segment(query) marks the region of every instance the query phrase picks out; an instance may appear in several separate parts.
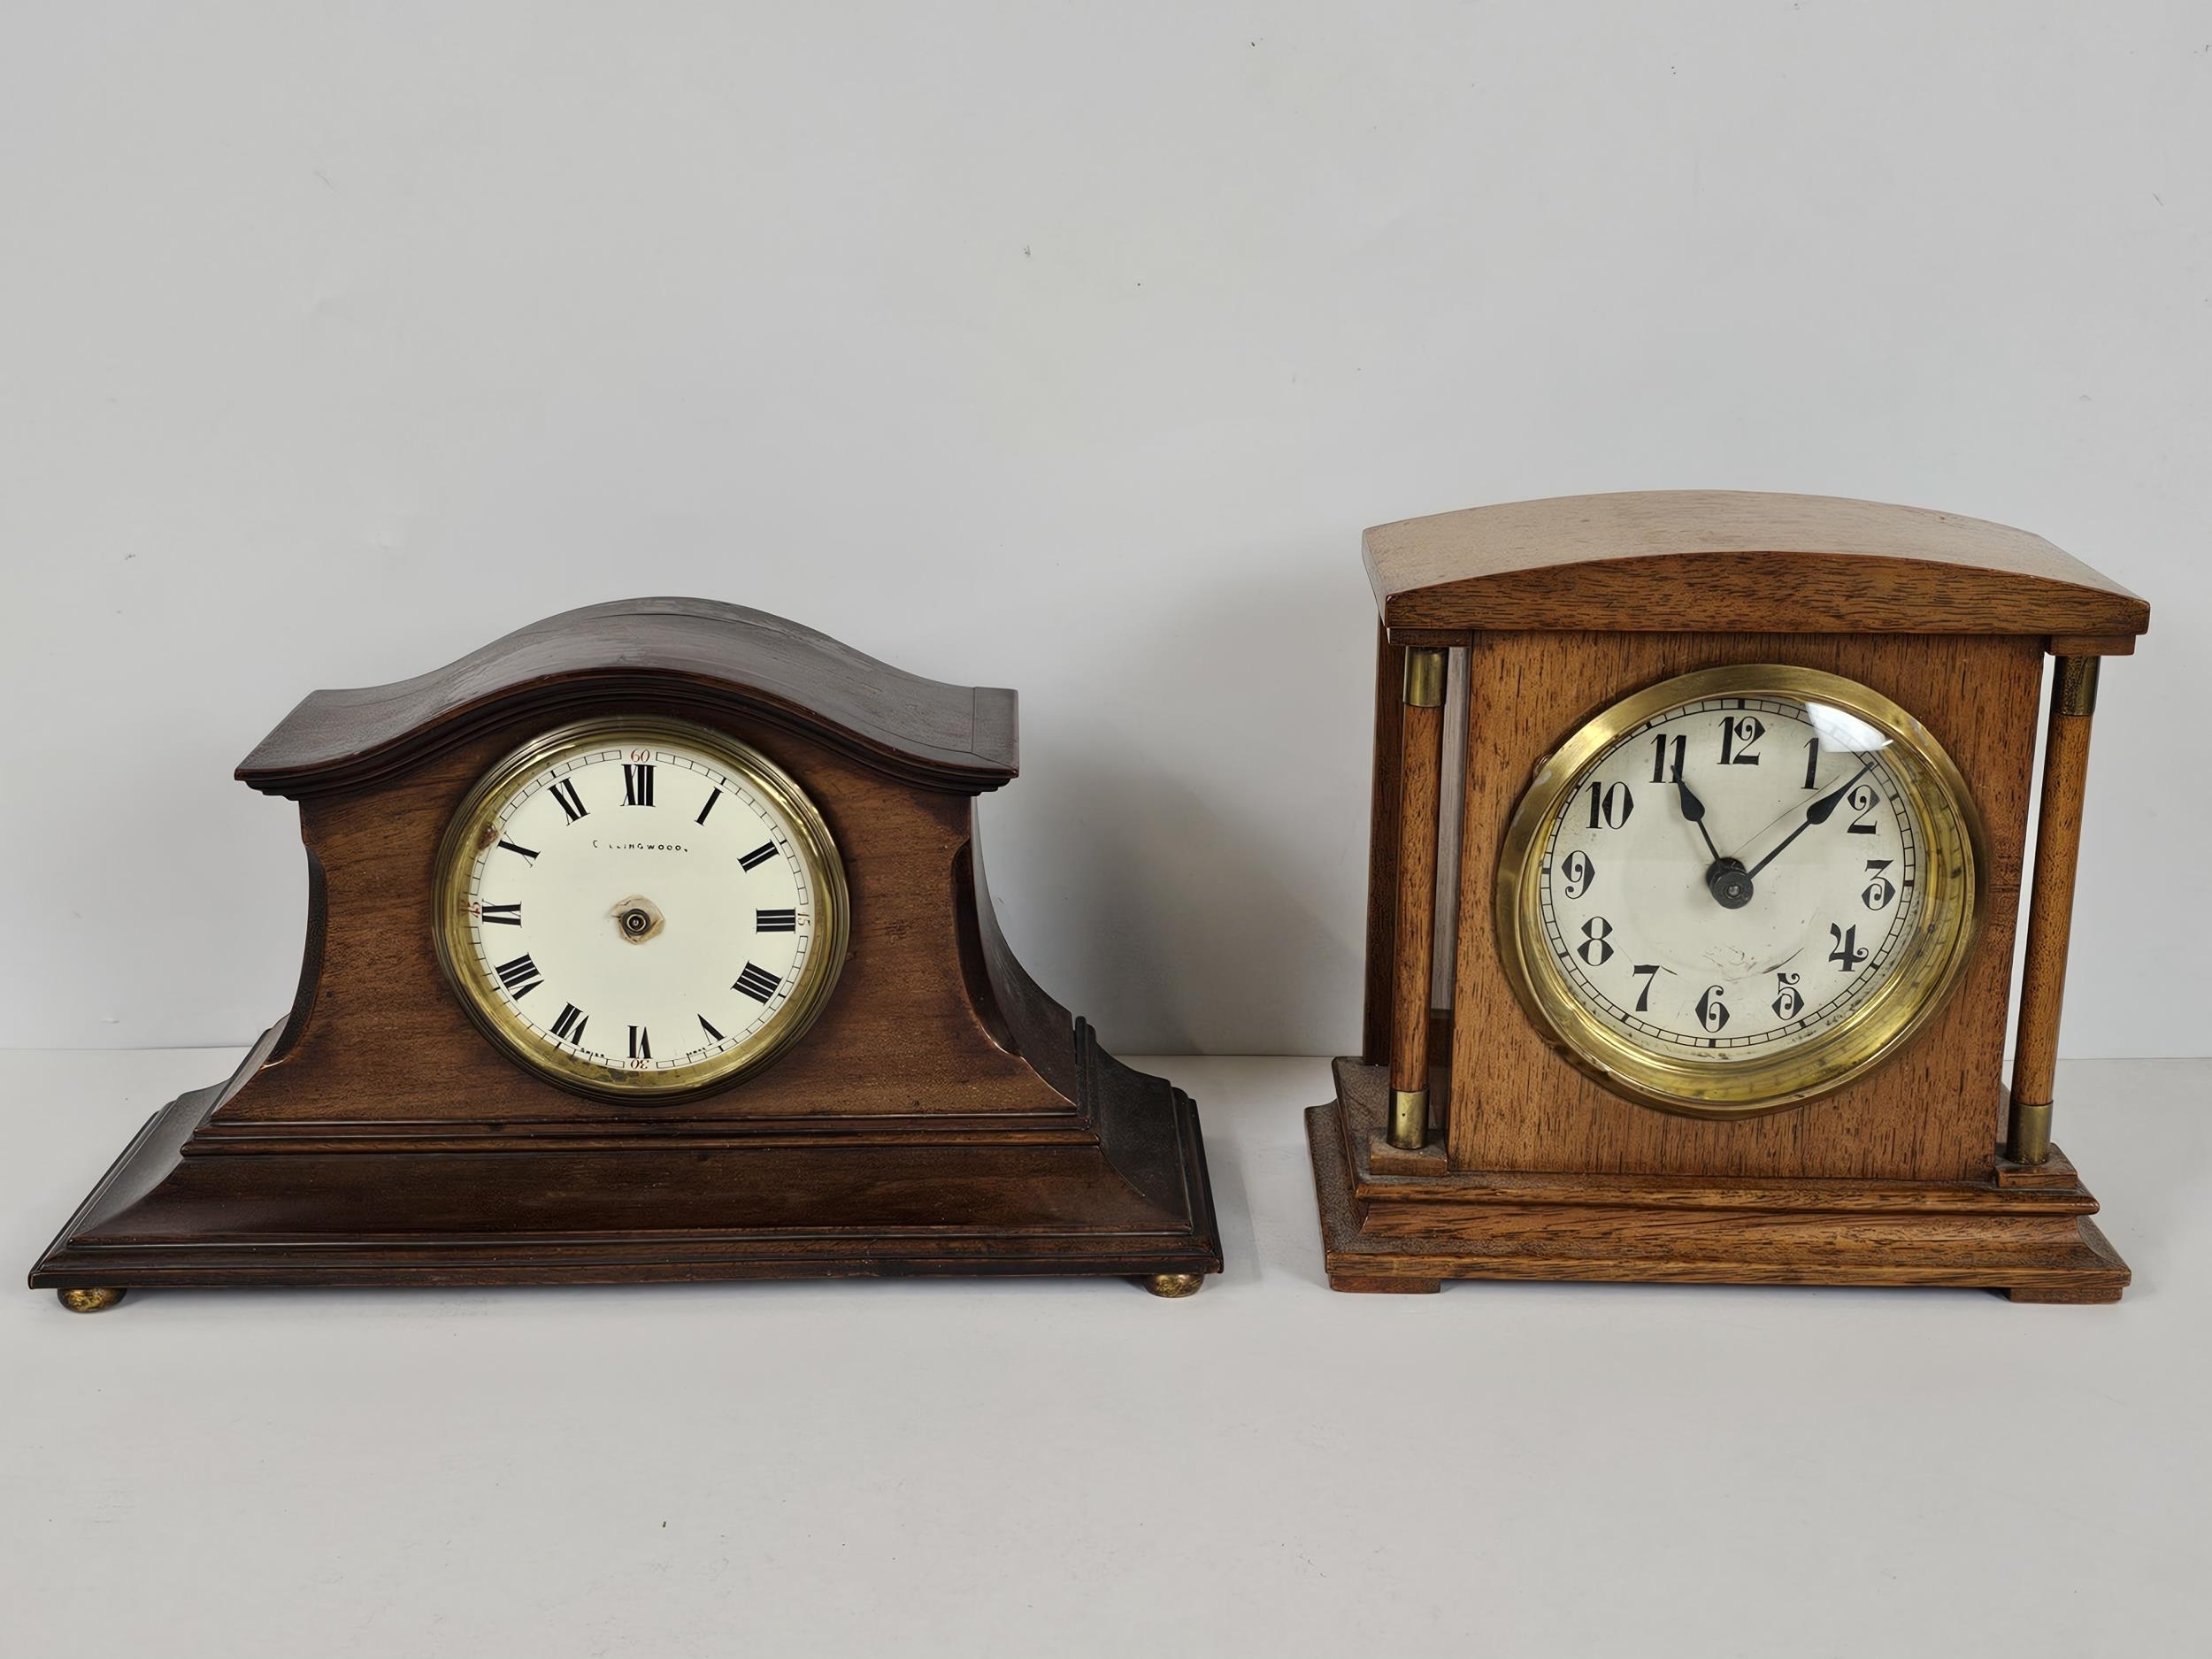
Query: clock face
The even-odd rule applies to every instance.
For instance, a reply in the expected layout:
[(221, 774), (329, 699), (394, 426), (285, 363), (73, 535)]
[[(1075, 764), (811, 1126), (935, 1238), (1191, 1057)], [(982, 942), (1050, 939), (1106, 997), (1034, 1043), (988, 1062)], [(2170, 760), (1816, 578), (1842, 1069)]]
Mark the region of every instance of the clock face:
[(1961, 779), (1940, 747), (1903, 709), (1855, 682), (1798, 668), (1752, 664), (1682, 676), (1624, 701), (1576, 732), (1540, 772), (1507, 835), (1497, 893), (1501, 946), (1517, 992), (1572, 1058), (1619, 1091), (1654, 1105), (1715, 1117), (1776, 1110), (1833, 1088), (1885, 1058), (1942, 1002), (1967, 956), (1978, 911), (1978, 827)]
[(708, 729), (669, 721), (609, 720), (565, 727), (507, 757), (473, 791), (449, 827), (438, 868), (436, 943), (448, 979), (479, 1025), (515, 1058), (572, 1088), (630, 1101), (665, 1099), (722, 1084), (770, 1059), (805, 1030), (826, 1000), (844, 954), (846, 897), (842, 872), (826, 823), (795, 783), (758, 752)]

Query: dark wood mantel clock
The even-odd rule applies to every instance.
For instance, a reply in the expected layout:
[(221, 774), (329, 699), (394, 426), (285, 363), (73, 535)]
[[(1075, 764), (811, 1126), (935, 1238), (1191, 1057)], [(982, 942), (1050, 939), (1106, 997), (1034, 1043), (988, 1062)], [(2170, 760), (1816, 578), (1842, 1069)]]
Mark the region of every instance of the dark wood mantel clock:
[(296, 1002), (227, 1083), (180, 1097), (149, 1121), (30, 1275), (84, 1312), (142, 1286), (490, 1285), (876, 1275), (1108, 1274), (1137, 1277), (1160, 1295), (1187, 1295), (1222, 1262), (1196, 1111), (1187, 1095), (1116, 1062), (1026, 975), (1000, 933), (975, 850), (973, 798), (1016, 776), (1016, 695), (919, 680), (772, 615), (706, 601), (656, 598), (581, 609), (521, 630), (444, 669), (395, 686), (311, 695), (238, 768), (244, 782), (299, 802), (311, 886), (307, 948)]
[[(1985, 1286), (2027, 1302), (2116, 1301), (2130, 1273), (2090, 1218), (2099, 1206), (2050, 1139), (2055, 1052), (2097, 668), (2147, 629), (2146, 603), (2032, 534), (1955, 515), (1822, 497), (1687, 491), (1568, 498), (1484, 508), (1377, 527), (1364, 540), (1380, 622), (1363, 1054), (1336, 1063), (1337, 1100), (1308, 1114), (1330, 1282), (1343, 1291), (1434, 1291), (1445, 1277)], [(2001, 1079), (2045, 657), (2055, 659), (2012, 1081)]]

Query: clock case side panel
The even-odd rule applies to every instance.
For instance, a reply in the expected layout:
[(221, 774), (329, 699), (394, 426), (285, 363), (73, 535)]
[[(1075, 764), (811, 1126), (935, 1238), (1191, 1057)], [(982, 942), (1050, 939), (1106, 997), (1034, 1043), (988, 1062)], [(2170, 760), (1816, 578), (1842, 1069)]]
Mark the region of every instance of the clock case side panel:
[[(2041, 671), (2042, 641), (2021, 636), (1512, 633), (1475, 635), (1470, 647), (1469, 761), (1465, 772), (1454, 1031), (1446, 1148), (1452, 1171), (1977, 1181), (1990, 1178), (2001, 1111), (2001, 1072)], [(1543, 757), (1560, 737), (1624, 695), (1694, 669), (1748, 662), (1788, 664), (1847, 676), (1890, 696), (1919, 717), (1955, 760), (1982, 816), (1989, 864), (1981, 922), (1971, 956), (1947, 1002), (1900, 1055), (1859, 1080), (1803, 1105), (1746, 1121), (1711, 1121), (1654, 1110), (1616, 1095), (1560, 1056), (1518, 1003), (1496, 958), (1492, 879), (1507, 822)]]
[(971, 855), (974, 894), (962, 916), (973, 918), (991, 1002), (1001, 1013), (1015, 1048), (1051, 1087), (1071, 1101), (1116, 1173), (1164, 1216), (1173, 1217), (1210, 1265), (1191, 1271), (1219, 1271), (1221, 1264), (1218, 1231), (1195, 1102), (1166, 1079), (1127, 1066), (1100, 1048), (1089, 1021), (1071, 1014), (1041, 988), (1018, 960), (1004, 936), (986, 883), (979, 841)]

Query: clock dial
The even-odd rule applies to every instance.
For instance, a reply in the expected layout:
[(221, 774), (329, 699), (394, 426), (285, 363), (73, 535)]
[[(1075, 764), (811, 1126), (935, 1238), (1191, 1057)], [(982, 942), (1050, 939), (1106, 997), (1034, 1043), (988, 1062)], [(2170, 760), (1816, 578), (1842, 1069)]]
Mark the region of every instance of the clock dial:
[(437, 945), (448, 978), (478, 1024), (516, 1058), (575, 1088), (629, 1100), (668, 1098), (716, 1086), (765, 1062), (803, 1031), (825, 1002), (844, 953), (846, 899), (841, 871), (826, 824), (795, 783), (759, 753), (710, 730), (672, 722), (604, 721), (563, 728), (511, 755), (482, 780), (453, 821), (439, 861)]
[(1977, 830), (1962, 785), (1939, 744), (1902, 710), (1863, 686), (1809, 670), (1752, 665), (1687, 675), (1624, 701), (1577, 732), (1544, 768), (1509, 831), (1498, 880), (1501, 941), (1517, 990), (1573, 1058), (1613, 1087), (1653, 1104), (1715, 1116), (1773, 1110), (1832, 1089), (1886, 1056), (1940, 1003), (1965, 958), (1978, 909)]

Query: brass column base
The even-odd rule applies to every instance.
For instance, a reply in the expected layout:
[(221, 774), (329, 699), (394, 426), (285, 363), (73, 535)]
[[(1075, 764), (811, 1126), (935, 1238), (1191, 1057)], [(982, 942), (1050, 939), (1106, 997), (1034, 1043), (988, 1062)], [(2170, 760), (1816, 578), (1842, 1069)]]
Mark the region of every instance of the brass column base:
[(127, 1290), (121, 1287), (73, 1288), (58, 1289), (57, 1297), (64, 1307), (75, 1313), (87, 1314), (100, 1312), (115, 1307), (126, 1297)]
[(1177, 1272), (1153, 1274), (1140, 1281), (1151, 1294), (1165, 1299), (1181, 1299), (1195, 1294), (1203, 1286), (1203, 1276), (1196, 1273)]
[(2015, 1101), (2012, 1104), (2008, 1139), (2005, 1156), (2012, 1163), (2030, 1166), (2044, 1164), (2051, 1154), (2052, 1103), (2029, 1104)]
[(1406, 1090), (1393, 1088), (1391, 1092), (1389, 1125), (1386, 1135), (1391, 1146), (1404, 1150), (1418, 1150), (1425, 1144), (1427, 1130), (1428, 1093), (1427, 1089)]

